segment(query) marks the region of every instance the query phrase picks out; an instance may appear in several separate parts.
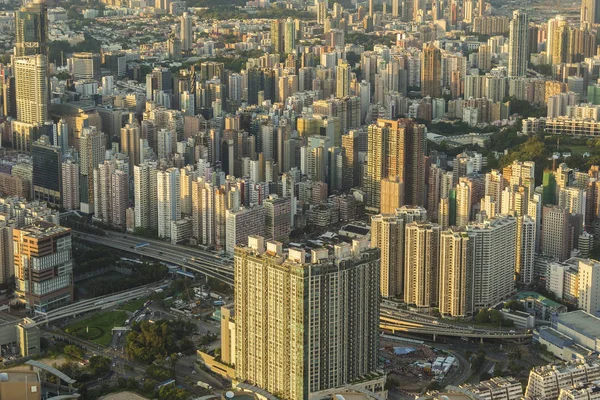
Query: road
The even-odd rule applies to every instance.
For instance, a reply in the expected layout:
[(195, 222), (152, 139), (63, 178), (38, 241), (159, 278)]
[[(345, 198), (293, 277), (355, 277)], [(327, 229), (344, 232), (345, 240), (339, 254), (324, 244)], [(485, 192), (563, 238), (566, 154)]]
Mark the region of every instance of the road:
[[(231, 261), (225, 258), (222, 258), (212, 253), (192, 248), (156, 240), (152, 240), (121, 234), (115, 234), (104, 236), (100, 236), (73, 231), (73, 236), (79, 239), (113, 248), (154, 259), (178, 266), (185, 270), (189, 270), (203, 274), (233, 286), (233, 267)], [(148, 245), (139, 245), (143, 243), (148, 243)]]

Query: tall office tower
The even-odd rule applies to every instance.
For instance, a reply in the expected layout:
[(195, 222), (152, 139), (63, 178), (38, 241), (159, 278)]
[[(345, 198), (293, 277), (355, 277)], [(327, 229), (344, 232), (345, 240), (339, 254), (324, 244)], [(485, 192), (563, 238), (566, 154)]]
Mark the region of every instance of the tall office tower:
[(336, 68), (336, 97), (341, 98), (345, 97), (350, 95), (350, 76), (351, 72), (350, 65), (344, 61), (340, 61), (340, 62)]
[(265, 235), (273, 240), (285, 243), (289, 241), (289, 237), (291, 230), (291, 197), (279, 197), (276, 195), (270, 195), (268, 199), (263, 203), (265, 210), (266, 217), (265, 218)]
[(3, 108), (3, 116), (15, 118), (17, 117), (16, 104), (16, 95), (15, 80), (14, 76), (3, 75), (5, 74), (0, 72), (0, 80), (2, 84)]
[(391, 12), (393, 17), (399, 17), (400, 13), (400, 0), (392, 0), (391, 5)]
[(79, 184), (79, 177), (80, 171), (79, 164), (70, 158), (62, 162), (62, 190), (61, 194), (62, 202), (62, 207), (68, 210), (78, 210), (80, 205)]
[(83, 127), (81, 131), (80, 144), (80, 210), (84, 213), (90, 214), (94, 212), (94, 169), (104, 160), (105, 152), (105, 137), (103, 133), (97, 130), (95, 126)]
[(129, 205), (129, 176), (124, 170), (116, 170), (111, 175), (111, 214), (110, 221), (112, 225), (124, 228), (127, 226), (127, 220), (126, 216)]
[[(71, 238), (71, 230), (42, 220), (18, 229), (13, 229), (14, 268), (16, 284), (16, 293), (19, 300), (26, 304), (28, 309), (40, 312), (45, 312), (69, 304), (73, 299), (73, 274)], [(35, 268), (37, 273), (30, 273), (30, 268)]]
[(13, 227), (9, 225), (7, 221), (0, 221), (0, 283), (5, 284), (14, 274), (14, 267), (13, 244)]
[(425, 222), (419, 223), (413, 222), (406, 225), (405, 231), (404, 294), (404, 302), (420, 308), (428, 309), (438, 304), (438, 284), (439, 262), (439, 251), (440, 229), (439, 225)]
[(342, 151), (343, 157), (342, 180), (342, 185), (344, 192), (358, 185), (359, 180), (360, 168), (358, 161), (358, 149), (360, 137), (361, 136), (359, 132), (355, 130), (351, 130), (346, 134), (342, 136)]
[(431, 42), (423, 46), (423, 49), (421, 57), (422, 62), (421, 71), (421, 93), (423, 97), (440, 98), (442, 94), (442, 88), (441, 84), (442, 78), (442, 70), (441, 51)]
[(287, 54), (295, 53), (296, 41), (296, 34), (294, 21), (289, 17), (284, 23), (284, 52)]
[(478, 309), (490, 307), (511, 295), (514, 289), (514, 275), (517, 222), (516, 217), (502, 216), (478, 224), (468, 225), (466, 230), (473, 247), (473, 254), (474, 292), (473, 296), (474, 309)]
[(373, 18), (374, 12), (374, 0), (369, 0), (369, 15), (372, 19)]
[(597, 315), (597, 312), (600, 311), (600, 264), (598, 261), (589, 259), (587, 260), (579, 259), (578, 264), (578, 308), (583, 310), (593, 315)]
[(48, 136), (42, 135), (33, 145), (32, 149), (33, 171), (33, 198), (36, 200), (44, 201), (56, 207), (60, 207), (62, 204), (61, 194), (62, 176), (62, 152), (60, 147), (51, 145)]
[(195, 96), (188, 91), (183, 91), (180, 95), (180, 109), (184, 115), (191, 116), (195, 115)]
[(158, 209), (157, 186), (157, 164), (153, 162), (145, 162), (134, 167), (134, 199), (135, 227), (144, 229), (157, 230), (158, 226)]
[(582, 27), (590, 28), (594, 25), (600, 23), (600, 2), (597, 0), (582, 0), (580, 22)]
[[(46, 2), (39, 0), (26, 5), (15, 12), (15, 55), (17, 57), (41, 54), (47, 56), (48, 54), (48, 29), (47, 6)], [(54, 62), (59, 60), (50, 60)]]
[(157, 183), (158, 230), (158, 236), (162, 238), (171, 238), (171, 222), (175, 222), (181, 219), (180, 194), (179, 195), (180, 185), (179, 169), (171, 167), (165, 171), (159, 171), (156, 173)]
[(67, 60), (67, 64), (75, 79), (90, 79), (101, 80), (101, 58), (100, 54), (87, 52), (79, 52), (73, 53), (72, 57)]
[(276, 19), (271, 22), (271, 36), (272, 52), (276, 54), (281, 54), (285, 52), (285, 21)]
[(425, 172), (423, 168), (426, 146), (424, 125), (414, 124), (412, 120), (402, 119), (396, 121), (379, 119), (376, 124), (370, 125), (368, 129), (368, 153), (367, 173), (365, 177), (365, 184), (368, 206), (373, 209), (379, 209), (381, 196), (381, 178), (397, 176), (404, 185), (404, 199), (406, 204), (423, 205), (425, 200)]
[(235, 247), (234, 266), (236, 337), (245, 339), (235, 341), (236, 379), (290, 399), (306, 399), (319, 396), (326, 390), (347, 385), (374, 372), (377, 368), (379, 302), (379, 249), (369, 249), (367, 242), (335, 245), (332, 254), (325, 248), (312, 249), (310, 262), (305, 259), (304, 250), (290, 248), (286, 256), (279, 241), (265, 242), (263, 237), (250, 236), (248, 247)]
[(402, 295), (404, 288), (404, 249), (405, 219), (394, 215), (380, 215), (372, 216), (371, 223), (371, 247), (378, 248), (381, 250), (380, 276), (380, 292), (382, 297), (390, 298)]
[(46, 56), (42, 55), (16, 57), (14, 61), (14, 68), (16, 91), (16, 95), (17, 117), (18, 121), (29, 124), (42, 124), (46, 122), (48, 118), (48, 98), (47, 75), (47, 61)]
[(472, 315), (474, 311), (473, 302), (473, 280), (474, 276), (472, 256), (473, 250), (469, 236), (465, 231), (455, 230), (441, 231), (440, 242), (440, 261), (439, 284), (439, 311), (442, 316), (454, 318), (464, 318)]
[(520, 10), (515, 10), (513, 13), (513, 18), (509, 25), (509, 49), (508, 72), (508, 77), (518, 77), (525, 76), (527, 68), (528, 59), (527, 58), (528, 51), (527, 47), (528, 43), (528, 17), (526, 13)]
[(180, 30), (181, 48), (184, 53), (188, 54), (192, 49), (193, 41), (192, 18), (187, 12), (184, 12), (180, 18)]
[(555, 257), (561, 262), (567, 260), (570, 256), (572, 248), (572, 242), (569, 241), (571, 227), (569, 221), (569, 214), (567, 210), (558, 206), (549, 206), (547, 205), (543, 207), (542, 216), (542, 227), (541, 248), (543, 254)]
[(121, 152), (126, 153), (129, 159), (129, 171), (133, 172), (134, 166), (139, 165), (141, 157), (140, 141), (141, 135), (141, 129), (136, 119), (130, 117), (130, 122), (126, 124), (120, 131)]
[(516, 242), (515, 275), (516, 279), (521, 282), (528, 285), (533, 283), (534, 275), (534, 265), (536, 246), (536, 220), (530, 216), (519, 216), (517, 219), (517, 235)]
[(61, 118), (57, 123), (53, 125), (53, 138), (52, 142), (55, 146), (59, 146), (63, 154), (68, 150), (69, 146), (69, 130), (68, 125), (65, 119)]

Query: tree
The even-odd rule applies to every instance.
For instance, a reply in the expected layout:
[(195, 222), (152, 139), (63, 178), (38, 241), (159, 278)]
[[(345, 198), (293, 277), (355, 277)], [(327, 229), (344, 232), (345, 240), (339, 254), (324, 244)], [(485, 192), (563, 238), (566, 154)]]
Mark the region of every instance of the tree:
[(64, 349), (64, 353), (69, 356), (73, 358), (79, 359), (83, 359), (84, 353), (84, 351), (80, 348), (74, 345), (66, 345)]
[(523, 303), (520, 302), (516, 300), (512, 300), (505, 303), (504, 306), (505, 309), (509, 309), (513, 311), (525, 311), (525, 307), (524, 307)]

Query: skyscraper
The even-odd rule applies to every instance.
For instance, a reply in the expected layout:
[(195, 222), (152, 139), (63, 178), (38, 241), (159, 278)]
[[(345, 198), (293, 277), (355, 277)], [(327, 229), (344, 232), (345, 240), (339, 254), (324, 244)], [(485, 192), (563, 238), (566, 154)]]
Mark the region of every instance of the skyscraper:
[(440, 250), (439, 246), (440, 236), (440, 228), (437, 224), (412, 222), (406, 225), (405, 236), (405, 250), (404, 254), (405, 258), (404, 293), (404, 299), (405, 303), (413, 305), (419, 308), (428, 309), (438, 304), (438, 285), (439, 263)]
[(236, 337), (235, 354), (237, 379), (290, 399), (306, 399), (323, 391), (348, 384), (375, 372), (377, 368), (379, 301), (379, 249), (369, 249), (366, 242), (355, 241), (352, 245), (345, 243), (334, 246), (332, 254), (325, 248), (312, 249), (310, 261), (306, 259), (303, 249), (291, 248), (284, 254), (281, 243), (274, 241), (265, 242), (263, 237), (250, 236), (248, 247), (236, 247), (234, 261)]
[(572, 248), (572, 244), (569, 240), (570, 232), (569, 214), (567, 210), (558, 206), (545, 205), (543, 208), (541, 247), (543, 254), (555, 257), (562, 262), (569, 258)]
[(179, 192), (180, 188), (180, 175), (178, 169), (173, 167), (163, 171), (158, 171), (156, 175), (157, 181), (157, 195), (158, 217), (158, 236), (162, 238), (171, 238), (171, 223), (181, 219), (180, 196)]
[(582, 0), (580, 21), (582, 26), (588, 28), (595, 24), (600, 24), (600, 0)]
[(508, 77), (518, 77), (525, 76), (528, 62), (527, 56), (528, 52), (528, 17), (526, 13), (520, 10), (515, 10), (513, 13), (513, 17), (509, 25), (509, 49), (508, 72)]
[(468, 225), (466, 230), (473, 247), (473, 291), (473, 301), (475, 309), (493, 306), (513, 293), (514, 287), (514, 275), (517, 222), (516, 218), (508, 216), (501, 216), (478, 224)]
[(129, 171), (132, 172), (135, 165), (139, 165), (140, 161), (140, 140), (141, 136), (140, 127), (137, 121), (133, 118), (131, 118), (129, 123), (125, 124), (125, 126), (120, 129), (121, 137), (121, 151), (127, 154), (129, 159)]
[(442, 93), (442, 68), (441, 51), (431, 42), (423, 46), (421, 72), (421, 93), (423, 97), (440, 98)]
[(289, 237), (291, 230), (290, 221), (291, 223), (291, 201), (290, 197), (279, 197), (276, 195), (271, 195), (264, 203), (266, 215), (265, 220), (265, 227), (266, 231), (265, 235), (273, 240), (279, 241), (284, 243), (289, 241)]
[(469, 237), (466, 232), (457, 230), (449, 230), (441, 232), (440, 247), (439, 297), (439, 311), (442, 316), (456, 318), (462, 318), (470, 316), (474, 312), (473, 301), (473, 271), (472, 246)]
[(74, 210), (79, 209), (80, 204), (79, 185), (79, 177), (80, 171), (79, 164), (75, 162), (72, 158), (70, 158), (62, 162), (62, 191), (61, 195), (62, 199), (62, 207), (68, 210)]
[(272, 51), (276, 54), (280, 54), (285, 52), (285, 21), (276, 19), (271, 22), (271, 37)]
[(584, 260), (580, 259), (578, 263), (578, 308), (583, 310), (593, 315), (597, 315), (597, 312), (600, 311), (600, 263), (595, 260)]
[(336, 69), (336, 97), (340, 98), (345, 97), (350, 95), (350, 72), (351, 72), (349, 64), (345, 62), (341, 61), (338, 65)]
[(158, 228), (158, 217), (157, 188), (157, 165), (153, 162), (145, 162), (134, 167), (134, 197), (135, 227), (139, 228), (155, 230)]
[(289, 17), (284, 24), (284, 51), (286, 54), (295, 53), (296, 41), (296, 33), (294, 21)]
[(381, 252), (380, 271), (380, 292), (382, 297), (389, 298), (400, 296), (403, 292), (404, 288), (404, 246), (405, 220), (395, 215), (377, 215), (372, 217), (371, 222), (371, 246), (375, 248), (379, 248)]
[(17, 117), (18, 121), (28, 124), (42, 124), (46, 122), (48, 118), (48, 98), (47, 75), (47, 60), (45, 55), (34, 55), (30, 56), (16, 57), (14, 64), (15, 72), (16, 95)]
[[(41, 0), (37, 0), (20, 8), (15, 14), (15, 56), (19, 57), (39, 54), (48, 56), (48, 29), (47, 6), (46, 2)], [(59, 60), (50, 60), (54, 62)]]
[(105, 135), (94, 126), (88, 127), (82, 127), (81, 136), (79, 140), (80, 146), (80, 208), (82, 212), (90, 214), (94, 212), (94, 169), (104, 160), (105, 152)]
[(58, 207), (62, 206), (61, 194), (62, 176), (62, 152), (60, 147), (51, 145), (47, 136), (43, 135), (40, 139), (34, 142), (32, 149), (33, 169), (33, 199), (38, 200), (45, 201), (54, 206)]
[(181, 44), (181, 48), (184, 53), (188, 54), (192, 48), (193, 39), (192, 24), (192, 19), (190, 15), (185, 11), (180, 18), (180, 30)]

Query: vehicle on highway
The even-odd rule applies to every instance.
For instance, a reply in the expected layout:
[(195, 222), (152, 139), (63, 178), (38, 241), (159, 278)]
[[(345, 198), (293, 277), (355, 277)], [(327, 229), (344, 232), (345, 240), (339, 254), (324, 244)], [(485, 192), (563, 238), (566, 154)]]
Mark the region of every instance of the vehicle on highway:
[(202, 381), (198, 381), (196, 385), (202, 388), (207, 389), (209, 390), (213, 388), (212, 387), (211, 385), (207, 383)]

